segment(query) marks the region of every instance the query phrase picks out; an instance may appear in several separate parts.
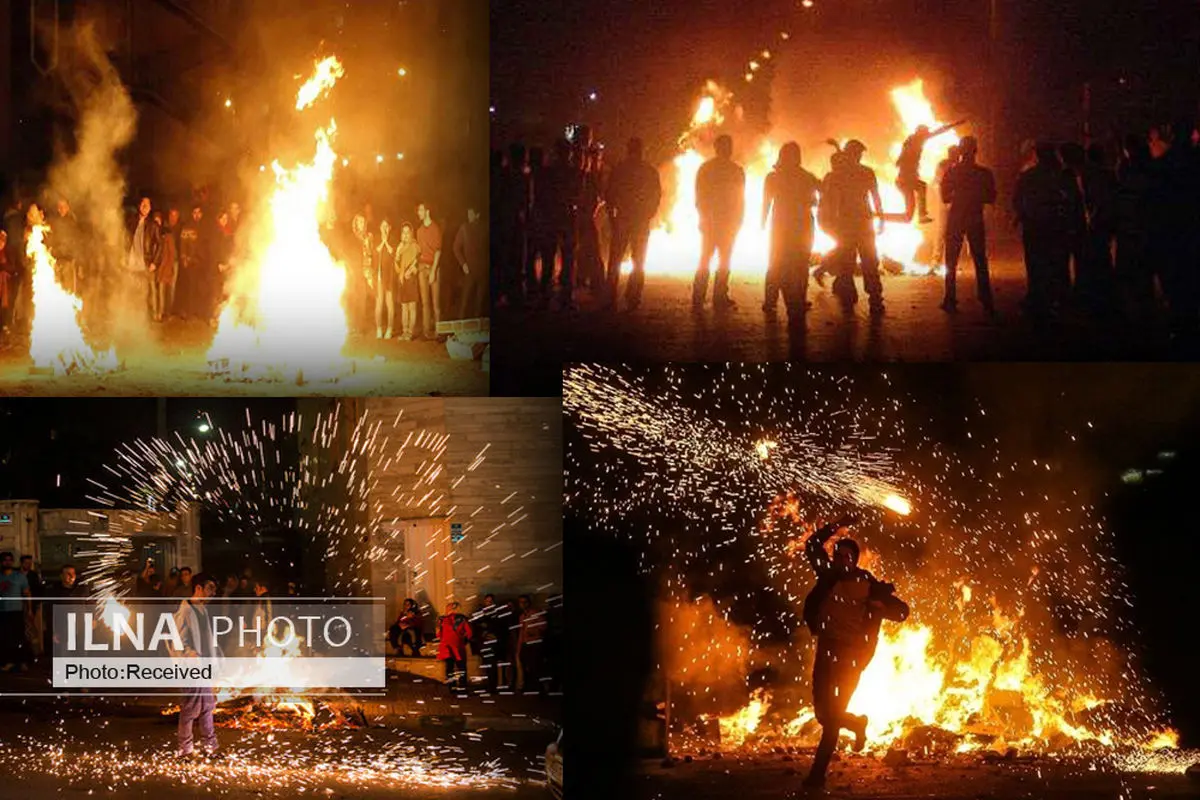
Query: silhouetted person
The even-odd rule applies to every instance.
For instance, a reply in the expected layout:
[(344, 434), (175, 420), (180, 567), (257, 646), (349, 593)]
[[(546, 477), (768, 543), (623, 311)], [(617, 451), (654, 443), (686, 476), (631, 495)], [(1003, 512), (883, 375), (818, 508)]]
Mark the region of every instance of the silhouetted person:
[(935, 173), (934, 186), (938, 193), (934, 196), (939, 198), (941, 204), (937, 220), (937, 233), (932, 243), (931, 264), (934, 268), (945, 263), (945, 241), (949, 207), (941, 196), (941, 188), (945, 176), (951, 167), (958, 163), (960, 156), (960, 148), (958, 144), (948, 148), (947, 157), (938, 164)]
[(915, 210), (919, 215), (919, 222), (924, 225), (934, 221), (928, 216), (927, 201), (927, 184), (920, 178), (919, 169), (924, 146), (931, 139), (952, 129), (957, 123), (951, 123), (932, 131), (925, 125), (919, 125), (912, 135), (906, 138), (896, 163), (898, 169), (897, 186), (905, 198), (905, 220), (912, 220)]
[(848, 519), (821, 528), (808, 539), (804, 551), (817, 576), (817, 582), (805, 601), (803, 612), (805, 623), (817, 639), (813, 675), (813, 709), (823, 731), (811, 770), (803, 783), (807, 788), (824, 786), (828, 766), (843, 728), (855, 733), (855, 750), (861, 750), (865, 744), (867, 717), (847, 713), (847, 707), (861, 676), (874, 654), (882, 620), (905, 621), (909, 608), (894, 595), (894, 587), (877, 579), (867, 571), (858, 567), (859, 547), (853, 539), (842, 538), (836, 543), (832, 559), (824, 547), (833, 534), (846, 535)]
[(1039, 143), (1035, 149), (1037, 163), (1018, 176), (1013, 199), (1013, 206), (1017, 222), (1021, 227), (1028, 286), (1025, 308), (1035, 316), (1047, 313), (1062, 294), (1055, 289), (1069, 261), (1068, 223), (1070, 182), (1065, 176), (1055, 146), (1049, 143)]
[[(1084, 248), (1087, 231), (1086, 209), (1084, 197), (1084, 171), (1085, 151), (1081, 144), (1069, 142), (1060, 146), (1060, 157), (1064, 166), (1064, 175), (1068, 188), (1067, 228), (1066, 233), (1068, 242), (1070, 265), (1066, 273), (1059, 276), (1058, 280), (1064, 291), (1071, 289), (1080, 290), (1080, 284), (1084, 267)], [(1086, 287), (1086, 278), (1083, 282)]]
[(611, 230), (609, 259), (607, 268), (608, 302), (609, 307), (616, 307), (621, 265), (627, 251), (632, 253), (633, 271), (626, 288), (626, 304), (631, 308), (636, 308), (640, 302), (644, 284), (644, 271), (651, 223), (658, 209), (662, 195), (661, 184), (657, 170), (643, 160), (643, 142), (635, 137), (628, 142), (625, 159), (614, 167), (609, 180), (606, 196), (606, 204)]
[(733, 143), (729, 135), (721, 135), (715, 141), (716, 156), (703, 164), (697, 172), (695, 190), (696, 204), (700, 219), (701, 245), (700, 261), (693, 285), (693, 308), (703, 307), (707, 293), (711, 262), (714, 252), (718, 258), (718, 266), (713, 289), (714, 307), (731, 307), (735, 305), (729, 295), (729, 282), (733, 246), (744, 216), (745, 171), (732, 160)]
[(538, 283), (542, 303), (548, 303), (552, 293), (556, 256), (561, 256), (561, 271), (559, 277), (559, 294), (562, 307), (567, 308), (571, 306), (574, 275), (575, 226), (577, 207), (582, 186), (582, 178), (579, 169), (571, 163), (571, 146), (564, 138), (555, 141), (553, 162), (534, 174), (533, 193), (533, 219), (530, 249), (527, 256), (528, 274), (532, 279), (535, 259), (541, 257), (542, 269)]
[(969, 245), (976, 273), (977, 291), (981, 305), (990, 314), (994, 312), (993, 298), (990, 281), (984, 219), (984, 206), (995, 204), (996, 188), (992, 172), (976, 163), (978, 144), (976, 138), (968, 135), (961, 142), (959, 163), (949, 168), (942, 182), (941, 189), (943, 200), (948, 206), (945, 252), (946, 260), (945, 294), (942, 306), (943, 310), (954, 311), (957, 303), (956, 284), (957, 267), (964, 237)]
[(1117, 183), (1115, 173), (1109, 165), (1105, 148), (1099, 144), (1093, 144), (1088, 149), (1083, 171), (1083, 191), (1087, 225), (1083, 247), (1079, 290), (1085, 302), (1094, 312), (1105, 313), (1112, 310), (1114, 283), (1113, 243), (1116, 233), (1117, 205)]
[(790, 320), (798, 320), (805, 314), (808, 277), (815, 232), (813, 214), (821, 184), (817, 177), (803, 168), (801, 149), (796, 142), (788, 142), (780, 150), (776, 165), (765, 181), (762, 210), (762, 223), (765, 228), (769, 218), (771, 224), (770, 253), (765, 285), (764, 311), (770, 316), (774, 316), (780, 293), (784, 298)]
[(511, 305), (521, 300), (524, 288), (522, 277), (524, 273), (526, 247), (531, 198), (531, 183), (526, 151), (522, 144), (512, 144), (509, 148), (508, 159), (502, 172), (500, 192), (500, 203), (494, 211), (496, 242), (499, 258), (494, 268), (499, 270), (500, 293), (495, 299), (502, 297)]
[(837, 242), (834, 264), (837, 271), (833, 289), (847, 313), (858, 300), (853, 277), (856, 264), (861, 259), (864, 289), (869, 297), (871, 315), (881, 315), (884, 309), (873, 218), (878, 218), (878, 231), (883, 229), (882, 205), (875, 173), (860, 162), (866, 147), (859, 140), (851, 140), (845, 146), (839, 168), (831, 172), (825, 184), (826, 191), (822, 198), (822, 218), (830, 225), (826, 229)]
[(1151, 179), (1149, 146), (1143, 137), (1131, 134), (1124, 139), (1123, 156), (1118, 168), (1115, 272), (1118, 283), (1130, 301), (1136, 316), (1152, 312), (1155, 298), (1154, 271), (1147, 258), (1149, 224), (1147, 205)]
[(577, 270), (577, 285), (587, 287), (596, 292), (602, 291), (605, 281), (604, 262), (602, 257), (598, 226), (598, 213), (603, 201), (602, 173), (603, 169), (603, 151), (597, 146), (593, 145), (580, 150), (582, 179), (577, 220), (578, 225), (577, 234), (578, 249)]

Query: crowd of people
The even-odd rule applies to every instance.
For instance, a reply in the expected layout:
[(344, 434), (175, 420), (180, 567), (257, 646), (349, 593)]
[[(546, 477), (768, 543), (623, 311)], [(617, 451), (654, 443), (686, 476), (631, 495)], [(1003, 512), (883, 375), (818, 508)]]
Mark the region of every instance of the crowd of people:
[[(208, 192), (199, 190), (191, 207), (168, 204), (163, 210), (149, 197), (142, 197), (126, 216), (123, 258), (115, 270), (96, 263), (97, 233), (81, 224), (68, 199), (59, 198), (50, 212), (16, 194), (5, 211), (0, 240), (0, 327), (5, 335), (28, 333), (32, 309), (32, 266), (25, 252), (31, 227), (43, 224), (49, 228), (44, 240), (55, 261), (58, 283), (83, 300), (84, 324), (105, 325), (107, 309), (144, 307), (148, 320), (197, 319), (216, 327), (232, 276), (246, 260), (251, 229), (240, 201), (217, 206), (208, 202)], [(322, 227), (322, 237), (334, 258), (346, 266), (347, 280), (344, 301), (352, 333), (384, 339), (435, 339), (438, 320), (487, 316), (490, 309), (487, 284), (487, 230), (477, 207), (468, 208), (466, 221), (447, 239), (428, 202), (414, 207), (412, 222), (404, 215), (376, 217), (371, 204), (366, 202), (343, 229), (331, 207)]]
[[(74, 564), (65, 564), (60, 568), (57, 580), (45, 580), (39, 570), (35, 569), (33, 556), (27, 554), (20, 556), (19, 567), (14, 567), (14, 554), (8, 551), (0, 552), (0, 672), (28, 671), (31, 664), (51, 653), (54, 634), (52, 607), (55, 602), (64, 602), (58, 598), (86, 598), (89, 594), (88, 588), (80, 582)], [(56, 598), (51, 602), (40, 598)]]
[[(538, 609), (530, 595), (524, 594), (506, 603), (497, 603), (494, 594), (484, 594), (479, 607), (469, 615), (463, 613), (458, 601), (448, 601), (444, 615), (437, 619), (435, 628), (437, 645), (436, 658), (444, 663), (447, 686), (452, 693), (464, 693), (470, 684), (467, 663), (468, 650), (479, 657), (488, 692), (509, 691), (546, 694), (556, 685), (558, 674), (554, 632), (550, 625), (551, 609)], [(423, 657), (427, 634), (419, 604), (410, 597), (405, 602), (389, 632), (389, 641), (399, 656)]]
[[(1200, 177), (1200, 131), (1190, 123), (1179, 123), (1113, 142), (1073, 143), (1026, 142), (1008, 209), (1021, 237), (1027, 282), (1023, 311), (1036, 320), (1053, 319), (1068, 309), (1140, 319), (1157, 311), (1161, 292), (1175, 332), (1200, 326), (1200, 195), (1192, 189)], [(973, 258), (979, 302), (988, 314), (995, 313), (988, 258), (987, 207), (997, 205), (997, 183), (992, 171), (978, 164), (979, 143), (973, 136), (962, 137), (928, 182), (918, 173), (923, 147), (955, 124), (933, 130), (920, 126), (905, 142), (897, 163), (905, 210), (884, 210), (875, 172), (862, 161), (867, 148), (857, 139), (834, 147), (829, 170), (822, 178), (804, 168), (797, 143), (785, 143), (764, 186), (762, 226), (771, 228), (763, 311), (774, 316), (781, 296), (790, 317), (804, 318), (809, 280), (834, 275), (832, 290), (848, 312), (859, 300), (854, 278), (860, 274), (872, 315), (885, 313), (876, 236), (889, 223), (933, 224), (931, 264), (946, 266), (943, 310), (958, 310), (957, 269), (966, 243)], [(497, 302), (548, 307), (557, 294), (559, 308), (574, 308), (573, 291), (590, 287), (609, 309), (618, 307), (622, 261), (633, 261), (623, 300), (630, 309), (640, 304), (649, 234), (661, 212), (663, 189), (657, 170), (644, 160), (642, 141), (632, 138), (621, 161), (610, 167), (585, 128), (572, 142), (560, 139), (547, 160), (543, 150), (516, 144), (492, 157), (492, 200), (496, 225), (493, 241)], [(693, 289), (693, 305), (700, 310), (710, 299), (715, 307), (735, 306), (728, 289), (733, 246), (745, 221), (745, 171), (733, 158), (733, 140), (724, 134), (714, 140), (715, 155), (699, 168), (694, 189), (702, 243)], [(812, 252), (817, 224), (837, 242), (831, 251), (819, 257)]]

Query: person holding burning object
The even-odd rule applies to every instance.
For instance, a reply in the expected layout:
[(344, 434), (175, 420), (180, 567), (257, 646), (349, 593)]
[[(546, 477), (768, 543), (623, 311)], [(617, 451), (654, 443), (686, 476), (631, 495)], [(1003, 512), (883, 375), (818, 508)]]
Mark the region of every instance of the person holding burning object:
[[(894, 595), (894, 585), (879, 581), (869, 572), (858, 567), (859, 545), (845, 535), (854, 519), (846, 518), (820, 528), (807, 541), (804, 553), (818, 575), (817, 583), (804, 601), (803, 616), (806, 624), (817, 639), (813, 676), (813, 707), (823, 731), (811, 771), (804, 782), (805, 789), (824, 786), (827, 769), (842, 728), (850, 730), (855, 734), (855, 749), (860, 751), (865, 744), (867, 717), (847, 713), (847, 707), (862, 674), (875, 652), (882, 619), (903, 622), (908, 617), (909, 607)], [(824, 546), (836, 533), (839, 537), (831, 557)]]
[(444, 662), (446, 671), (446, 682), (452, 693), (456, 691), (463, 691), (467, 690), (466, 647), (472, 636), (471, 626), (467, 617), (459, 612), (459, 603), (451, 600), (447, 605), (447, 612), (438, 622), (439, 640), (438, 659)]
[(708, 287), (710, 262), (714, 253), (718, 256), (718, 267), (715, 279), (713, 299), (714, 307), (735, 307), (728, 290), (733, 246), (744, 217), (745, 170), (732, 160), (733, 142), (729, 135), (720, 135), (715, 142), (716, 156), (703, 164), (697, 172), (695, 188), (696, 206), (699, 214), (702, 239), (701, 257), (693, 285), (693, 308), (703, 308)]
[[(174, 616), (182, 650), (171, 649), (171, 656), (178, 659), (218, 658), (220, 654), (213, 635), (206, 605), (217, 593), (216, 582), (210, 577), (201, 572), (191, 581), (192, 595), (182, 601)], [(190, 758), (193, 752), (193, 724), (198, 722), (204, 748), (210, 755), (215, 754), (217, 747), (213, 717), (216, 701), (214, 690), (210, 686), (188, 687), (181, 700), (178, 727), (179, 757)]]

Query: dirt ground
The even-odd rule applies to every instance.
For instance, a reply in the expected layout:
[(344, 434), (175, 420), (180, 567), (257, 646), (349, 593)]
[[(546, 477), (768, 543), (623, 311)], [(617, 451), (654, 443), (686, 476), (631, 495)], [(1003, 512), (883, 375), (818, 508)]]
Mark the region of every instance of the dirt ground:
[[(826, 792), (799, 796), (842, 798), (937, 798), (941, 800), (997, 800), (1001, 798), (1043, 798), (1047, 800), (1139, 800), (1153, 798), (1200, 798), (1200, 781), (1191, 780), (1181, 773), (1122, 773), (1083, 761), (1036, 760), (1030, 763), (987, 763), (977, 755), (968, 754), (939, 761), (894, 768), (884, 764), (882, 758), (871, 755), (847, 756), (831, 765)], [(782, 800), (799, 790), (812, 758), (810, 752), (742, 756), (698, 757), (690, 763), (681, 760), (668, 767), (657, 761), (645, 762), (639, 776), (636, 798), (647, 800), (713, 800), (730, 797), (739, 800)]]
[(153, 326), (150, 339), (117, 352), (124, 361), (124, 369), (103, 375), (77, 374), (62, 376), (32, 372), (27, 340), (10, 338), (0, 343), (0, 393), (10, 396), (405, 396), (434, 395), (481, 396), (489, 395), (489, 374), (483, 371), (479, 362), (452, 360), (443, 345), (435, 342), (406, 342), (352, 336), (344, 353), (353, 366), (335, 381), (307, 381), (299, 385), (294, 376), (278, 380), (248, 380), (210, 375), (206, 354), (214, 331), (203, 322), (175, 320)]

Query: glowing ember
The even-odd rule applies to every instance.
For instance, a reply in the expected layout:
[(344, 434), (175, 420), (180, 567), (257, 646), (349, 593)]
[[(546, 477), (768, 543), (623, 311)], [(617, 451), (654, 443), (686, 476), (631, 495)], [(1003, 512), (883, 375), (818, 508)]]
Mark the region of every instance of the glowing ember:
[(48, 228), (39, 210), (35, 207), (30, 213), (36, 217), (26, 241), (26, 254), (33, 266), (32, 284), (34, 312), (32, 321), (30, 351), (35, 367), (53, 369), (55, 375), (62, 375), (79, 370), (96, 373), (115, 370), (118, 366), (115, 350), (98, 353), (86, 343), (78, 320), (83, 307), (82, 300), (69, 292), (59, 284), (55, 272), (55, 260), (44, 242)]
[[(699, 258), (700, 238), (694, 191), (697, 170), (707, 157), (698, 150), (698, 141), (725, 123), (725, 110), (732, 102), (732, 94), (714, 82), (708, 80), (689, 127), (679, 139), (681, 151), (665, 170), (664, 185), (674, 187), (673, 205), (661, 212), (660, 226), (652, 231), (647, 258), (647, 272), (662, 274), (691, 275)], [(735, 244), (732, 262), (733, 272), (749, 275), (765, 275), (769, 250), (770, 231), (760, 227), (764, 181), (774, 165), (783, 138), (763, 138), (742, 161), (746, 173), (745, 220)], [(895, 184), (898, 172), (894, 163), (905, 137), (922, 124), (935, 128), (939, 123), (919, 78), (891, 90), (890, 98), (900, 120), (885, 164), (871, 159), (870, 152), (863, 162), (876, 171), (885, 212), (899, 214), (904, 210), (904, 198)], [(932, 266), (918, 261), (919, 250), (933, 231), (925, 232), (914, 223), (889, 221), (876, 239), (880, 258), (897, 262), (906, 274), (930, 274)], [(921, 173), (928, 181), (951, 146), (959, 141), (953, 130), (929, 141), (922, 154)], [(813, 252), (824, 256), (837, 244), (832, 237), (817, 227)], [(820, 176), (827, 170), (810, 158), (809, 169)], [(631, 261), (622, 265), (627, 272), (632, 268)]]
[(755, 443), (755, 447), (756, 451), (761, 459), (765, 460), (769, 458), (771, 451), (778, 447), (777, 442), (769, 440), (761, 440)]
[(895, 494), (889, 494), (882, 501), (883, 506), (905, 516), (911, 513), (911, 505), (907, 499)]
[[(346, 281), (345, 268), (334, 260), (321, 238), (319, 223), (328, 200), (329, 185), (337, 158), (331, 144), (337, 127), (333, 121), (315, 133), (316, 151), (313, 161), (286, 171), (277, 160), (271, 164), (277, 186), (269, 204), (269, 228), (257, 232), (263, 237), (250, 243), (250, 257), (233, 276), (231, 297), (220, 316), (218, 331), (208, 355), (209, 361), (255, 377), (275, 371), (317, 380), (332, 379), (349, 370), (341, 354), (348, 335), (346, 315), (341, 303)], [(344, 70), (334, 57), (318, 62), (315, 75), (300, 88), (296, 108), (305, 108), (330, 89)]]

